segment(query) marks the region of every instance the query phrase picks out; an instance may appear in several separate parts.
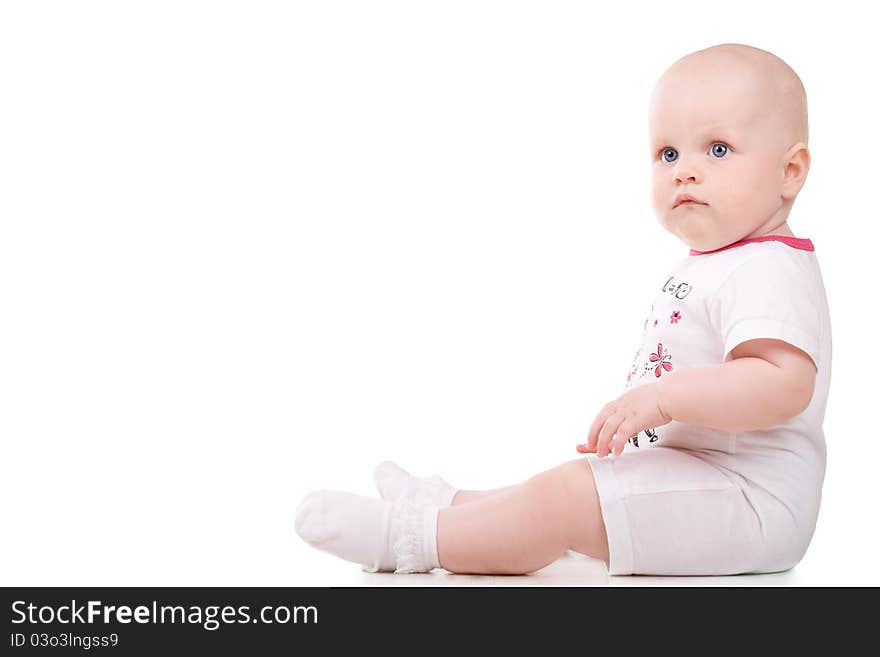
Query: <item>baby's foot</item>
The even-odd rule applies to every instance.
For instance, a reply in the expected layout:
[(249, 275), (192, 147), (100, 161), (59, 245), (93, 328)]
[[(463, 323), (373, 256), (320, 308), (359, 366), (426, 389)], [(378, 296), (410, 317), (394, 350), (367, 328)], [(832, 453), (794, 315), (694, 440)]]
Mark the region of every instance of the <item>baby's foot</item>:
[(363, 571), (406, 573), (427, 572), (440, 566), (437, 553), (436, 536), (438, 507), (422, 505), (407, 495), (393, 502), (339, 491), (324, 490), (311, 493), (302, 500), (295, 513), (295, 528), (300, 537), (315, 548), (361, 565)]
[(450, 506), (458, 489), (452, 486), (436, 474), (425, 478), (416, 477), (391, 461), (384, 461), (374, 468), (374, 480), (377, 488), (382, 498), (389, 501), (393, 501), (405, 494), (410, 494), (422, 504), (443, 507)]

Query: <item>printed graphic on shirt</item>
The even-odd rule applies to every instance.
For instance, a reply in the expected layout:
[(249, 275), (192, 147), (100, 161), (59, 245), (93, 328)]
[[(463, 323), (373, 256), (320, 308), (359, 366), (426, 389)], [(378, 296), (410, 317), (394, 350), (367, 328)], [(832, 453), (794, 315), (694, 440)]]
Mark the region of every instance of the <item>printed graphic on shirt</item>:
[[(669, 348), (663, 344), (661, 338), (656, 344), (656, 351), (653, 346), (648, 347), (644, 343), (648, 334), (649, 326), (654, 329), (658, 326), (660, 318), (654, 317), (654, 305), (652, 304), (644, 322), (642, 335), (643, 343), (636, 352), (626, 378), (626, 388), (629, 389), (636, 382), (649, 375), (654, 380), (661, 378), (664, 373), (673, 371), (673, 358)], [(687, 282), (676, 279), (675, 275), (670, 275), (661, 286), (661, 292), (668, 294), (678, 300), (684, 300), (693, 290), (693, 285)], [(645, 430), (636, 435), (629, 438), (627, 442), (639, 448), (639, 435), (643, 433), (648, 443), (656, 443), (660, 438), (656, 428)], [(685, 313), (680, 309), (674, 309), (669, 316), (669, 326), (676, 326), (683, 318)], [(650, 350), (646, 359), (643, 354), (646, 350)]]
[(677, 282), (674, 275), (669, 277), (663, 285), (661, 291), (672, 295), (677, 299), (682, 300), (688, 296), (694, 288), (691, 284), (684, 282)]
[(632, 377), (636, 375), (638, 371), (638, 363), (640, 362), (641, 348), (638, 349), (634, 357), (632, 365), (628, 374), (626, 378), (626, 388), (628, 389), (632, 382)]
[[(672, 356), (668, 349), (664, 347), (662, 343), (658, 343), (656, 351), (649, 354), (647, 362), (643, 366), (642, 376), (652, 370), (654, 377), (661, 377), (662, 373), (672, 371), (673, 367), (672, 362)], [(655, 428), (644, 430), (645, 435), (650, 443), (658, 442), (659, 438)], [(629, 438), (628, 442), (639, 448), (638, 434)]]
[(655, 377), (660, 378), (662, 371), (671, 371), (673, 368), (671, 362), (671, 355), (668, 349), (664, 349), (662, 343), (658, 343), (656, 353), (652, 352), (649, 356), (649, 360), (645, 367), (646, 370), (653, 369)]
[(634, 377), (640, 380), (650, 372), (654, 378), (660, 378), (663, 372), (673, 371), (672, 356), (669, 349), (662, 344), (662, 342), (658, 342), (656, 349), (649, 354), (647, 360), (642, 363), (641, 370), (638, 365), (642, 351), (641, 347), (636, 353), (632, 366), (626, 378), (628, 388), (632, 385)]
[[(647, 429), (643, 432), (649, 439), (650, 444), (660, 439), (656, 432), (656, 429)], [(639, 446), (638, 438), (638, 434), (630, 438), (626, 441), (638, 448)]]

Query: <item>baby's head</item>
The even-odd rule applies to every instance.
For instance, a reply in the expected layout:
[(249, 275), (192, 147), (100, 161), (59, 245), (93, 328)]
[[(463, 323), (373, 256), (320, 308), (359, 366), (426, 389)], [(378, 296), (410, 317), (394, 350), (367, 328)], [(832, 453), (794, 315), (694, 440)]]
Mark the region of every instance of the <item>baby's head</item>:
[[(748, 237), (778, 233), (791, 235), (786, 223), (790, 209), (805, 180), (809, 167), (807, 107), (804, 88), (799, 77), (785, 62), (769, 52), (741, 44), (722, 44), (689, 54), (672, 64), (657, 81), (651, 96), (649, 112), (649, 133), (652, 163), (652, 204), (661, 224), (694, 250), (709, 251)], [(687, 194), (704, 204), (688, 203), (674, 207), (678, 196)]]

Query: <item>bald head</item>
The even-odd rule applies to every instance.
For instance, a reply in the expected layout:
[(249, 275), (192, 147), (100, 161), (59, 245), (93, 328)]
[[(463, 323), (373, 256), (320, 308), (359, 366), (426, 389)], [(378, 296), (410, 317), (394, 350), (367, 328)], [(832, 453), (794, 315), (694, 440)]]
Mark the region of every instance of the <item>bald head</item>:
[(737, 92), (738, 102), (746, 102), (754, 120), (765, 123), (780, 140), (781, 147), (786, 148), (798, 142), (808, 145), (808, 125), (806, 92), (800, 78), (788, 64), (772, 53), (748, 45), (727, 43), (714, 46), (688, 54), (672, 64), (657, 81), (652, 96), (652, 105), (671, 90), (680, 89), (682, 85), (696, 86), (707, 91), (723, 86)]
[[(785, 231), (788, 214), (810, 167), (806, 95), (799, 76), (777, 56), (756, 48), (738, 44), (722, 44), (689, 54), (672, 64), (657, 81), (651, 96), (649, 116), (649, 141), (651, 145), (652, 201), (656, 214), (665, 227), (697, 250), (711, 250), (751, 235), (762, 235), (777, 230)], [(685, 192), (698, 202), (679, 206), (676, 200)]]

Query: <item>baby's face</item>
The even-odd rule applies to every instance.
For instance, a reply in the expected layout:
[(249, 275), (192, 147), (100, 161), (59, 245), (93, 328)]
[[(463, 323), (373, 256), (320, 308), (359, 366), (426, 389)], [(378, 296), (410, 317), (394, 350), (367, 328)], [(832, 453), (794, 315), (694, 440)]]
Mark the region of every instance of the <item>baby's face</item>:
[[(766, 83), (744, 73), (731, 72), (717, 66), (704, 65), (668, 73), (658, 82), (651, 99), (649, 129), (652, 163), (652, 203), (660, 224), (692, 248), (703, 251), (712, 250), (747, 237), (778, 215), (783, 207), (782, 191), (787, 130), (780, 129), (784, 119), (773, 105), (773, 95)], [(699, 201), (676, 205), (677, 198), (685, 193)]]

